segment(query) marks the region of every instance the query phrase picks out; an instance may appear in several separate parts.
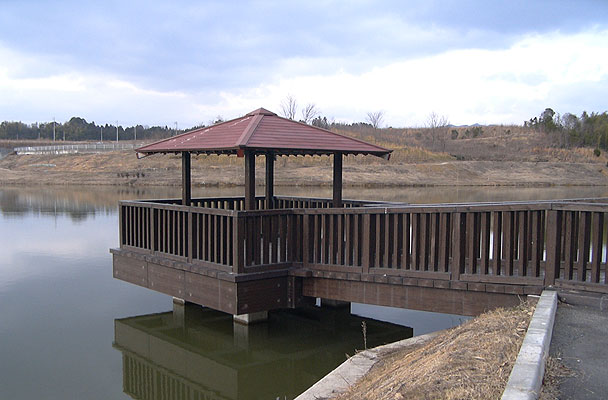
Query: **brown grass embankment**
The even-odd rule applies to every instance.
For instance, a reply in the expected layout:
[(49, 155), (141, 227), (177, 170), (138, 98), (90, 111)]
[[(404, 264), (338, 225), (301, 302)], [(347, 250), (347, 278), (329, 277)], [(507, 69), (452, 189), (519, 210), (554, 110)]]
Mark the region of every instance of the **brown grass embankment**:
[(396, 351), (374, 366), (372, 370), (345, 393), (336, 398), (341, 400), (352, 399), (475, 399), (495, 399), (500, 398), (516, 359), (534, 309), (532, 303), (524, 302), (517, 307), (493, 310), (463, 324), (442, 333), (420, 347)]

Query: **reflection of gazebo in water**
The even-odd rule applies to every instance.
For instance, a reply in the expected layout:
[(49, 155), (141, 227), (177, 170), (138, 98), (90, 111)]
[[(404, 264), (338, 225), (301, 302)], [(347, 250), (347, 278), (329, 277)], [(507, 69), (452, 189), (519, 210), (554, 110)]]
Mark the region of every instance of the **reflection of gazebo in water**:
[(182, 205), (191, 205), (190, 154), (234, 154), (245, 159), (245, 210), (256, 210), (255, 191), (255, 156), (264, 155), (266, 162), (266, 172), (265, 209), (272, 209), (274, 204), (274, 162), (276, 156), (307, 155), (333, 155), (334, 162), (333, 175), (333, 207), (342, 207), (342, 160), (344, 155), (370, 154), (388, 158), (391, 151), (375, 145), (331, 132), (327, 130), (282, 118), (265, 109), (260, 108), (242, 117), (209, 127), (195, 130), (139, 148), (136, 152), (146, 155), (158, 153), (182, 153)]
[[(350, 314), (349, 309), (319, 308), (315, 307), (270, 313), (268, 323), (254, 326), (244, 326), (234, 323), (228, 315), (207, 308), (185, 307), (183, 314), (178, 311), (116, 319), (114, 323), (114, 347), (121, 351), (123, 362), (123, 391), (134, 399), (159, 399), (171, 392), (176, 398), (191, 399), (259, 399), (294, 398), (342, 362), (345, 356), (365, 347), (372, 347), (411, 337), (413, 329)], [(361, 328), (364, 321), (366, 327), (365, 338)]]

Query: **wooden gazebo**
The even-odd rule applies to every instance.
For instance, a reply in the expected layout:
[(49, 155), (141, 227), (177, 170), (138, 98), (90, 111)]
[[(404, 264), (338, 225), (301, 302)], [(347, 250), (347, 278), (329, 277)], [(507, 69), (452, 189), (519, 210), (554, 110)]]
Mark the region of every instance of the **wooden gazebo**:
[(391, 150), (313, 126), (283, 118), (263, 108), (260, 108), (241, 117), (215, 125), (194, 130), (181, 135), (150, 144), (137, 149), (138, 154), (147, 155), (158, 153), (182, 153), (182, 205), (191, 205), (191, 154), (234, 154), (245, 159), (245, 209), (252, 210), (256, 208), (255, 193), (255, 156), (264, 155), (266, 162), (266, 187), (265, 192), (266, 208), (274, 208), (274, 162), (276, 156), (305, 155), (333, 155), (334, 164), (333, 173), (333, 207), (342, 207), (342, 161), (344, 155), (368, 154), (388, 158)]

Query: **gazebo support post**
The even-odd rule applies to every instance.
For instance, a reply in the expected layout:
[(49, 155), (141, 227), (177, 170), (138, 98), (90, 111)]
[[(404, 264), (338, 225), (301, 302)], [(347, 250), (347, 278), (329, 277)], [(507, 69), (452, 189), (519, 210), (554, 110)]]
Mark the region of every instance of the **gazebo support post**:
[(245, 154), (245, 210), (256, 210), (255, 187), (255, 152), (246, 151)]
[(182, 152), (182, 205), (189, 206), (191, 205), (191, 152)]
[(342, 208), (342, 153), (338, 152), (335, 152), (334, 155), (333, 181), (333, 208)]
[(270, 152), (265, 155), (266, 162), (265, 179), (265, 187), (266, 209), (274, 209), (274, 163), (275, 157), (274, 153)]

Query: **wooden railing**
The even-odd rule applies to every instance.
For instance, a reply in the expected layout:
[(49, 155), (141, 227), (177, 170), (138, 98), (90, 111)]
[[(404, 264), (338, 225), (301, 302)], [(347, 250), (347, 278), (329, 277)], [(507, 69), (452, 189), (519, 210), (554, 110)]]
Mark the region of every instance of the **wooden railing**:
[(227, 271), (232, 271), (233, 259), (234, 231), (234, 224), (235, 212), (229, 210), (189, 207), (178, 205), (154, 203), (150, 202), (127, 202), (120, 202), (120, 239), (121, 247), (137, 250), (145, 250), (153, 254), (161, 255), (183, 261), (213, 266)]
[(608, 211), (606, 204), (575, 202), (552, 205), (552, 210), (548, 212), (547, 243), (547, 261), (546, 284), (551, 284), (555, 286), (589, 291), (608, 292), (608, 282), (606, 272), (608, 237), (607, 227), (605, 221)]
[[(262, 196), (256, 196), (256, 210), (282, 209), (305, 208), (332, 208), (333, 204), (331, 199), (323, 198), (316, 198), (292, 196), (275, 196), (272, 207), (268, 207), (266, 203), (266, 198)], [(225, 197), (203, 198), (193, 198), (190, 204), (194, 207), (211, 208), (229, 210), (245, 210), (245, 198), (236, 196), (227, 196)], [(362, 207), (369, 207), (392, 204), (380, 201), (356, 200), (344, 199), (342, 203), (343, 208)], [(177, 198), (173, 199), (153, 200), (142, 200), (139, 202), (180, 205), (182, 200)]]
[(608, 208), (606, 203), (585, 201), (448, 204), (380, 207), (351, 203), (340, 209), (326, 207), (330, 199), (278, 198), (273, 210), (240, 211), (241, 198), (220, 198), (216, 199), (198, 199), (195, 207), (147, 202), (120, 202), (121, 247), (167, 256), (236, 273), (260, 272), (277, 269), (294, 268), (335, 272), (337, 277), (348, 279), (348, 273), (373, 276), (419, 279), (452, 282), (525, 286), (556, 286), (603, 292), (608, 292), (606, 277), (606, 251), (608, 236), (604, 222)]

